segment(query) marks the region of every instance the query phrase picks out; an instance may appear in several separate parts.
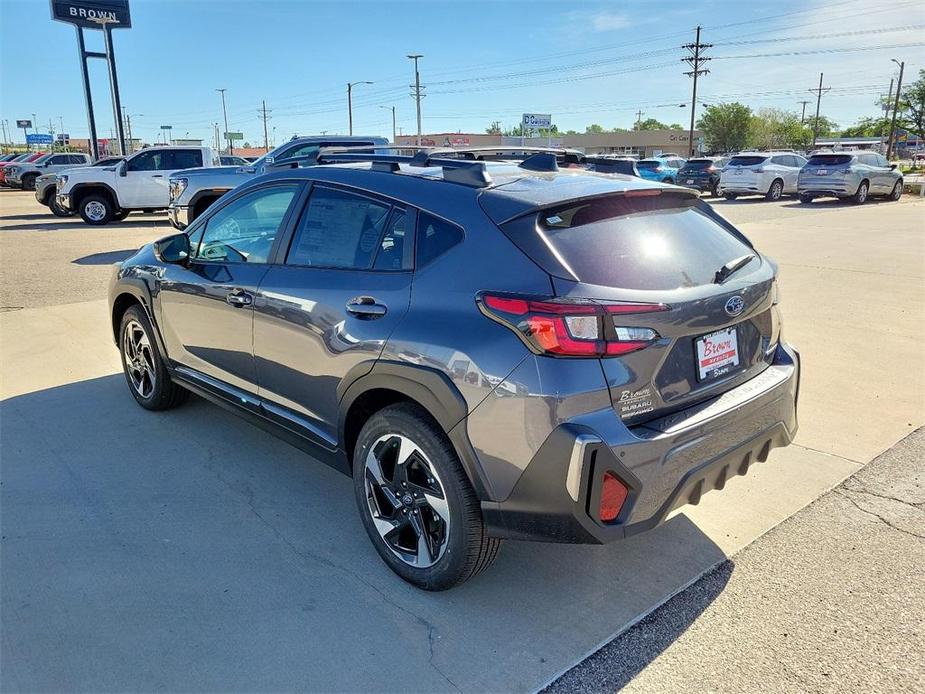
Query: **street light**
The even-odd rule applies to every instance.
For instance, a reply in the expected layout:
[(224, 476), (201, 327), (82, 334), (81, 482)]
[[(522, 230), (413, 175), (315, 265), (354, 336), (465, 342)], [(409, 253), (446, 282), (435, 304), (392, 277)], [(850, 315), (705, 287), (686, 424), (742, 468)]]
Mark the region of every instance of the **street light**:
[(352, 89), (355, 85), (364, 84), (374, 84), (370, 81), (359, 81), (357, 82), (347, 83), (348, 109), (348, 115), (349, 135), (353, 136), (352, 109)]
[(380, 105), (379, 108), (390, 110), (392, 115), (392, 129), (393, 131), (392, 144), (396, 144), (396, 106), (384, 106)]
[(888, 161), (892, 154), (896, 120), (900, 95), (901, 93), (902, 82), (904, 67), (904, 62), (901, 62), (895, 59), (890, 59), (899, 66), (900, 70), (898, 79), (891, 123), (890, 134), (888, 142), (886, 157)]
[(227, 146), (229, 155), (233, 155), (233, 147), (232, 142), (229, 136), (225, 96), (226, 88), (221, 88), (214, 91), (220, 92), (222, 101), (223, 113)]

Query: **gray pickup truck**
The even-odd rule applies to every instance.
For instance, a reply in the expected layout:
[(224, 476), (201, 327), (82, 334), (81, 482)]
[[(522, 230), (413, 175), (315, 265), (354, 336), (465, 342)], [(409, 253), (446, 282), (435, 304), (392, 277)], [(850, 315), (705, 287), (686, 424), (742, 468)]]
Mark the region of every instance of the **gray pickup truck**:
[(233, 188), (290, 160), (313, 157), (321, 147), (341, 146), (388, 145), (388, 138), (369, 136), (306, 136), (293, 138), (247, 166), (222, 166), (203, 169), (189, 169), (172, 173), (169, 180), (169, 201), (168, 214), (171, 224), (178, 229), (184, 229), (216, 200)]

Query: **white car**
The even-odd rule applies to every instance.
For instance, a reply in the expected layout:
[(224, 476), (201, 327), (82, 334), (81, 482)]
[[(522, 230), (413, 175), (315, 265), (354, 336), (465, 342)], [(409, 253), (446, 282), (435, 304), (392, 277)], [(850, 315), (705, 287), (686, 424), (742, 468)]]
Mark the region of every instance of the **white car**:
[(800, 169), (806, 164), (807, 160), (802, 156), (789, 152), (742, 152), (732, 157), (721, 173), (719, 186), (725, 198), (732, 201), (740, 195), (763, 195), (769, 200), (778, 200), (785, 194), (796, 194)]
[(168, 182), (171, 174), (180, 170), (218, 165), (219, 159), (210, 147), (159, 146), (143, 149), (115, 166), (78, 168), (58, 174), (56, 202), (64, 212), (75, 211), (89, 225), (103, 225), (115, 220), (120, 220), (135, 210), (148, 211), (165, 210), (169, 203)]

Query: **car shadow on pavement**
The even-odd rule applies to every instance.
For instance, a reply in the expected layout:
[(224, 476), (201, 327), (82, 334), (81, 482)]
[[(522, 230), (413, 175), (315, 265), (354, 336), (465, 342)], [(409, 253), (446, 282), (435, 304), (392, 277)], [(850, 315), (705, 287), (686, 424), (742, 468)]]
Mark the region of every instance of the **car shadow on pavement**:
[(72, 260), (72, 264), (83, 265), (110, 265), (124, 260), (137, 252), (138, 248), (129, 249), (96, 253)]
[[(0, 598), (4, 607), (2, 651), (6, 689), (15, 690), (62, 689), (311, 690), (520, 691), (539, 689), (725, 558), (719, 547), (682, 513), (652, 531), (603, 547), (507, 542), (493, 568), (447, 593), (427, 593), (401, 582), (380, 560), (359, 522), (351, 479), (220, 408), (195, 397), (175, 411), (148, 412), (134, 404), (121, 373), (6, 398), (0, 405), (0, 453), (4, 475), (0, 495)], [(635, 669), (649, 662), (690, 624), (715, 595), (693, 603), (673, 630), (630, 659)]]
[[(0, 222), (0, 233), (7, 232), (22, 232), (87, 231), (94, 231), (127, 228), (164, 227), (167, 234), (172, 228), (166, 218), (154, 219), (130, 219), (121, 223), (114, 222), (107, 225), (99, 226), (86, 225), (80, 218), (64, 218), (68, 221), (51, 221), (42, 223), (16, 224), (5, 224), (1, 223), (8, 217), (1, 217)], [(48, 219), (49, 215), (43, 215), (43, 219)]]

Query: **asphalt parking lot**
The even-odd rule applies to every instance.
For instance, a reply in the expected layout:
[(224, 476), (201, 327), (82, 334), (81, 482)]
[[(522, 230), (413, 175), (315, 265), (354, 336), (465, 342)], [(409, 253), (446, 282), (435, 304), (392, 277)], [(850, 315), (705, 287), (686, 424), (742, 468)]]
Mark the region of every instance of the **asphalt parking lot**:
[[(399, 582), (381, 562), (362, 531), (348, 480), (280, 441), (199, 399), (173, 412), (149, 414), (130, 401), (107, 324), (105, 290), (111, 264), (142, 244), (172, 231), (164, 216), (136, 214), (102, 229), (52, 217), (28, 193), (0, 190), (0, 462), (3, 471), (0, 504), (0, 640), (4, 690), (293, 690), (530, 691), (544, 686), (602, 645), (925, 424), (925, 349), (921, 337), (925, 313), (925, 201), (873, 202), (860, 208), (833, 201), (768, 203), (756, 198), (711, 203), (780, 263), (785, 333), (803, 355), (798, 441), (693, 508), (685, 508), (657, 530), (605, 548), (507, 543), (493, 569), (450, 593), (427, 594)], [(692, 623), (723, 591), (698, 604)]]

